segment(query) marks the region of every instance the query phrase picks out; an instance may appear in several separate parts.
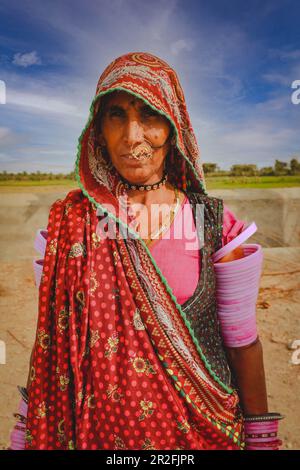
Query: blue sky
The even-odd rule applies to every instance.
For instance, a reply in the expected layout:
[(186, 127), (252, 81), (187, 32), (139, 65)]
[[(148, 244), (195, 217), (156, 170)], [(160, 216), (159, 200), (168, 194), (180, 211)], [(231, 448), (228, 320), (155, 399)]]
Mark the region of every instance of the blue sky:
[(300, 4), (298, 0), (199, 1), (179, 0), (154, 0), (145, 3), (139, 0), (33, 1), (2, 0), (0, 4), (0, 79), (6, 84), (6, 104), (0, 104), (0, 169), (10, 171), (37, 171), (70, 172), (74, 167), (78, 138), (87, 121), (89, 109), (98, 79), (104, 68), (116, 57), (129, 51), (147, 51), (159, 56), (176, 69), (183, 87), (191, 120), (196, 134), (203, 162), (215, 162), (225, 169), (236, 163), (255, 163), (260, 167), (273, 165), (275, 158), (288, 161), (294, 156), (300, 157), (300, 106), (291, 103), (292, 81), (300, 79)]

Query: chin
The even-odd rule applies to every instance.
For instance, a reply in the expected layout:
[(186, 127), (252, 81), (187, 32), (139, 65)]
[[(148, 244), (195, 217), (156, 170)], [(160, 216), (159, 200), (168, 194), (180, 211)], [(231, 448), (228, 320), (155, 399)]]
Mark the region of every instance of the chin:
[(133, 183), (138, 183), (148, 179), (149, 175), (147, 171), (146, 172), (137, 161), (137, 164), (131, 168), (121, 169), (119, 170), (117, 169), (121, 176), (129, 181)]

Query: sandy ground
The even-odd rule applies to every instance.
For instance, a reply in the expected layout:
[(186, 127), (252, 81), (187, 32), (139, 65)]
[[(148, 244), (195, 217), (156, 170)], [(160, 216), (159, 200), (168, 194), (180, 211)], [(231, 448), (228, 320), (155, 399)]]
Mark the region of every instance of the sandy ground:
[[(16, 412), (19, 396), (16, 385), (26, 385), (30, 355), (35, 335), (37, 316), (37, 290), (34, 284), (32, 261), (35, 253), (32, 247), (36, 229), (45, 227), (50, 203), (67, 192), (60, 188), (43, 191), (31, 191), (1, 194), (6, 197), (2, 203), (2, 223), (0, 239), (0, 257), (1, 261), (0, 280), (0, 339), (6, 343), (6, 364), (0, 364), (1, 379), (0, 388), (0, 449), (5, 449), (8, 444), (9, 432), (14, 424), (13, 412)], [(292, 356), (297, 359), (295, 351), (290, 349), (293, 342), (300, 339), (299, 307), (300, 303), (300, 245), (293, 246), (264, 247), (264, 265), (257, 311), (259, 333), (264, 347), (264, 358), (270, 411), (278, 411), (286, 416), (280, 426), (280, 436), (284, 442), (284, 449), (300, 449), (300, 364), (292, 364)], [(230, 202), (230, 195), (227, 195), (229, 207), (240, 212), (238, 216), (242, 217), (244, 200), (237, 196), (237, 189), (234, 193), (235, 207)], [(248, 202), (253, 190), (247, 190)], [(264, 200), (267, 200), (269, 190), (265, 190)], [(20, 205), (26, 209), (21, 215)], [(298, 358), (300, 363), (300, 342)], [(237, 201), (242, 202), (239, 208)]]

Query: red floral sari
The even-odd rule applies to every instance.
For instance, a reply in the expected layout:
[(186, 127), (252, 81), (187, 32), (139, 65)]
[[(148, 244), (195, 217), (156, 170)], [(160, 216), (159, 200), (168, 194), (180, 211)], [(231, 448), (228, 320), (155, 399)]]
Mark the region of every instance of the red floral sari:
[[(196, 140), (186, 108), (183, 93), (175, 72), (161, 59), (147, 53), (131, 53), (114, 60), (101, 75), (90, 111), (89, 120), (79, 139), (76, 174), (80, 189), (71, 191), (64, 200), (58, 200), (52, 205), (49, 216), (47, 245), (39, 294), (39, 315), (32, 362), (26, 437), (26, 449), (140, 449), (148, 450), (197, 449), (243, 449), (242, 419), (239, 413), (237, 392), (223, 384), (212, 371), (195, 338), (185, 315), (142, 239), (124, 238), (123, 232), (128, 226), (124, 213), (118, 204), (119, 184), (117, 175), (103, 158), (97, 161), (96, 176), (92, 158), (95, 151), (94, 119), (101, 106), (101, 95), (117, 89), (125, 90), (137, 96), (164, 114), (171, 122), (176, 132), (172, 158), (172, 182), (180, 188), (206, 193)], [(103, 238), (98, 235), (97, 225), (104, 215), (115, 226), (116, 238)]]

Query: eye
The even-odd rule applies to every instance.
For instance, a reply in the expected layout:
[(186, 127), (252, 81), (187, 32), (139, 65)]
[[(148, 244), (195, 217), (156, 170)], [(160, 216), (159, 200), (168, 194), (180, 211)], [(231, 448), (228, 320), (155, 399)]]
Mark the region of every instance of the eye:
[(124, 116), (124, 112), (121, 108), (117, 107), (114, 107), (110, 108), (110, 109), (108, 113), (110, 117), (122, 117)]
[(150, 107), (144, 107), (142, 110), (142, 114), (147, 117), (158, 116), (158, 113)]
[(109, 115), (112, 117), (117, 116), (117, 117), (121, 117), (122, 116), (122, 112), (120, 111), (114, 110), (116, 111), (111, 111)]

